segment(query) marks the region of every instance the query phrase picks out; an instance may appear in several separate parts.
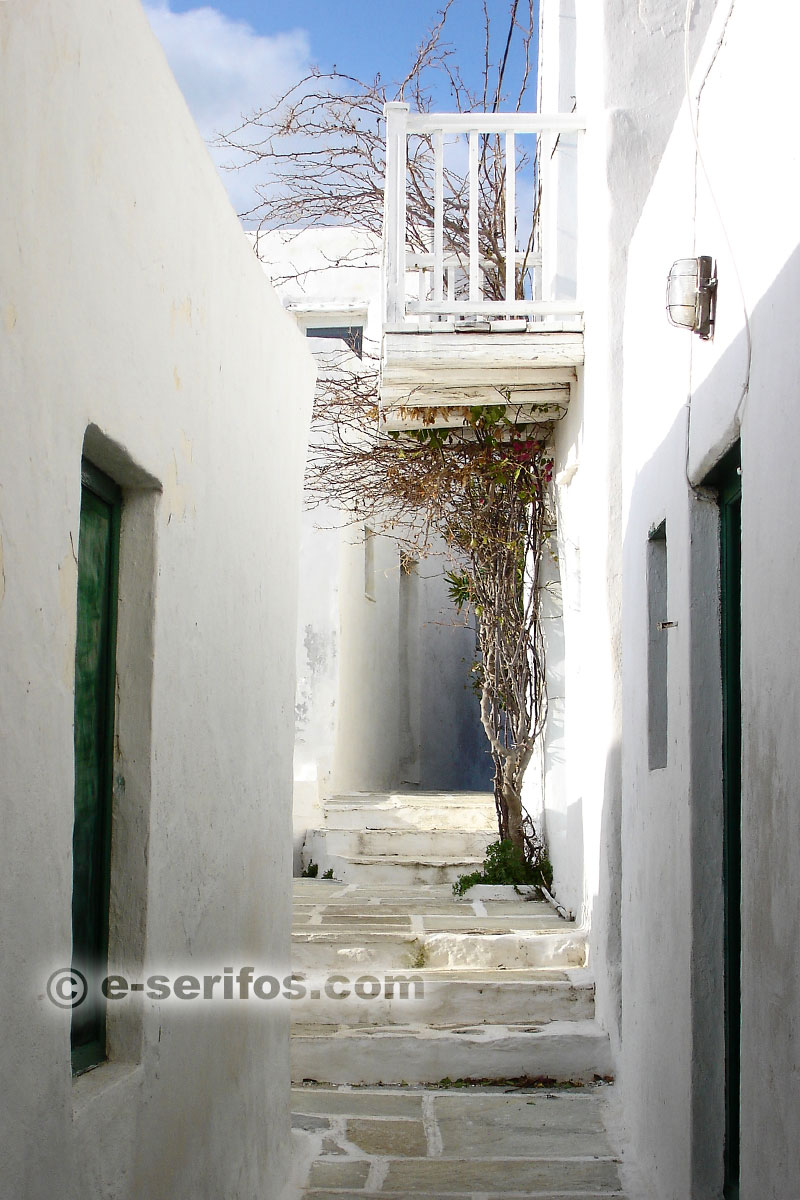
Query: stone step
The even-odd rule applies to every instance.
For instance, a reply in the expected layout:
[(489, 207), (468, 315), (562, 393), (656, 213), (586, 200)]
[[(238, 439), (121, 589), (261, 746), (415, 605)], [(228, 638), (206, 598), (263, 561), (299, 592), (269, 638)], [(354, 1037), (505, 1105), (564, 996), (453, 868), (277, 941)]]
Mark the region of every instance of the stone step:
[[(538, 1162), (533, 1165), (533, 1169), (524, 1173), (523, 1190), (520, 1190), (519, 1177), (508, 1179), (503, 1168), (506, 1160), (491, 1160), (479, 1161), (483, 1178), (492, 1178), (497, 1169), (504, 1173), (494, 1181), (494, 1189), (508, 1181), (508, 1187), (501, 1191), (494, 1190), (475, 1193), (470, 1184), (475, 1175), (472, 1159), (462, 1160), (450, 1159), (451, 1173), (440, 1186), (446, 1190), (438, 1190), (436, 1179), (429, 1181), (426, 1160), (406, 1160), (415, 1174), (396, 1181), (402, 1191), (394, 1190), (395, 1179), (390, 1180), (392, 1186), (387, 1192), (381, 1184), (380, 1191), (364, 1190), (358, 1186), (356, 1191), (338, 1189), (339, 1174), (336, 1190), (312, 1187), (302, 1191), (303, 1200), (408, 1200), (412, 1195), (429, 1200), (473, 1200), (477, 1194), (481, 1200), (626, 1200), (625, 1193), (617, 1189), (613, 1172), (610, 1183), (600, 1191), (596, 1189), (604, 1184), (599, 1172), (609, 1179), (608, 1168), (601, 1164), (578, 1166), (579, 1159), (573, 1164), (569, 1190), (563, 1190), (565, 1169), (561, 1162), (554, 1163), (551, 1168)], [(437, 1166), (432, 1173), (439, 1178), (449, 1174)], [(386, 1164), (388, 1172), (396, 1164), (390, 1159)], [(384, 1164), (381, 1160), (378, 1170), (382, 1171)], [(544, 1179), (545, 1191), (539, 1188)], [(357, 1178), (369, 1178), (367, 1173)], [(586, 1190), (588, 1175), (590, 1190)]]
[[(310, 1187), (302, 1192), (303, 1200), (409, 1200), (413, 1195), (430, 1200), (473, 1200), (477, 1194), (481, 1200), (626, 1200), (625, 1193), (618, 1190), (613, 1180), (601, 1191), (596, 1190), (602, 1183), (597, 1174), (604, 1169), (602, 1164), (578, 1167), (579, 1177), (575, 1177), (575, 1164), (569, 1190), (552, 1191), (554, 1187), (563, 1189), (565, 1169), (561, 1162), (553, 1164), (552, 1170), (538, 1162), (524, 1176), (523, 1191), (515, 1179), (508, 1180), (508, 1187), (501, 1191), (483, 1191), (477, 1193), (469, 1186), (475, 1174), (472, 1159), (462, 1160), (449, 1159), (452, 1169), (442, 1186), (448, 1190), (430, 1190), (438, 1184), (427, 1179), (426, 1160), (408, 1160), (415, 1175), (400, 1179), (396, 1184), (404, 1190), (394, 1191), (394, 1178), (390, 1190), (373, 1191), (357, 1187), (356, 1191)], [(492, 1159), (479, 1163), (484, 1178), (492, 1178), (497, 1169), (502, 1170), (505, 1162)], [(507, 1179), (505, 1171), (500, 1179), (495, 1178), (494, 1187), (503, 1186)], [(586, 1176), (591, 1176), (590, 1190), (586, 1190)], [(443, 1173), (440, 1167), (433, 1172), (441, 1179)], [(386, 1164), (387, 1170), (396, 1165), (390, 1159)], [(540, 1190), (539, 1185), (544, 1178), (546, 1190)], [(377, 1170), (383, 1170), (382, 1160)], [(369, 1178), (367, 1173), (357, 1178)], [(530, 1191), (528, 1187), (536, 1187), (537, 1191)], [(557, 1170), (558, 1178), (553, 1177)]]
[[(407, 1200), (414, 1196), (429, 1200), (475, 1200), (476, 1195), (482, 1200), (626, 1200), (626, 1194), (619, 1190), (616, 1183), (616, 1162), (611, 1164), (611, 1170), (606, 1163), (597, 1162), (587, 1165), (585, 1159), (577, 1159), (567, 1168), (560, 1160), (552, 1164), (533, 1163), (522, 1174), (522, 1184), (518, 1171), (509, 1172), (507, 1167), (518, 1168), (520, 1161), (459, 1159), (444, 1160), (452, 1167), (448, 1173), (440, 1167), (426, 1168), (428, 1160), (406, 1159), (406, 1174), (398, 1179), (392, 1176), (388, 1192), (381, 1184), (380, 1191), (364, 1190), (356, 1183), (357, 1190), (341, 1190), (338, 1186), (343, 1177), (342, 1167), (335, 1167), (335, 1189), (309, 1187), (302, 1192), (303, 1200)], [(494, 1179), (493, 1187), (502, 1189), (476, 1193), (470, 1185), (478, 1170), (482, 1178)], [(380, 1160), (375, 1170), (382, 1172), (385, 1164), (387, 1172), (400, 1166), (399, 1161)], [(356, 1176), (358, 1181), (370, 1178), (367, 1170)], [(324, 1166), (328, 1166), (332, 1160), (326, 1159)], [(569, 1190), (563, 1190), (565, 1183), (569, 1184)]]
[(339, 911), (330, 906), (322, 915), (312, 907), (308, 910), (295, 912), (293, 919), (293, 932), (300, 933), (316, 930), (339, 934), (349, 931), (356, 940), (361, 932), (397, 932), (427, 933), (440, 932), (490, 934), (541, 932), (562, 932), (566, 929), (575, 930), (575, 925), (571, 922), (554, 926), (552, 914), (540, 915), (533, 911), (517, 918), (511, 923), (489, 914), (477, 916), (468, 909), (453, 915), (440, 915), (434, 911), (423, 915), (417, 912), (412, 915), (407, 913), (357, 909), (353, 912)]
[(292, 1032), (290, 1056), (292, 1078), (296, 1083), (308, 1080), (333, 1084), (431, 1084), (447, 1079), (499, 1080), (542, 1077), (590, 1082), (597, 1078), (609, 1078), (612, 1070), (608, 1035), (593, 1021), (554, 1021), (542, 1024), (467, 1024), (445, 1027), (427, 1024), (411, 1024), (404, 1026), (354, 1026), (296, 1025)]
[(352, 915), (354, 921), (360, 921), (363, 914), (373, 914), (377, 918), (387, 915), (401, 916), (407, 921), (419, 918), (427, 922), (430, 915), (458, 921), (467, 915), (484, 916), (491, 915), (507, 925), (534, 915), (546, 916), (554, 927), (559, 927), (563, 922), (549, 902), (542, 899), (537, 890), (523, 885), (518, 890), (511, 886), (494, 887), (487, 885), (476, 885), (463, 896), (455, 896), (450, 885), (388, 885), (375, 889), (318, 877), (293, 880), (294, 913), (299, 917), (317, 911), (321, 917), (329, 914)]
[(499, 971), (539, 968), (561, 969), (584, 966), (586, 961), (586, 938), (583, 929), (564, 923), (563, 929), (556, 931), (525, 930), (507, 933), (441, 932), (416, 932), (373, 927), (359, 929), (356, 937), (351, 927), (337, 929), (320, 926), (297, 928), (292, 935), (292, 969), (298, 971), (350, 971), (354, 968), (398, 969), (421, 968), (495, 970)]
[(443, 859), (476, 858), (481, 862), (485, 856), (487, 846), (497, 837), (496, 831), (449, 829), (359, 829), (328, 827), (307, 832), (303, 849), (304, 866), (311, 860), (318, 863), (332, 855), (348, 859), (386, 856), (403, 858), (432, 857)]
[[(345, 883), (360, 883), (378, 887), (388, 884), (425, 884), (432, 885), (453, 884), (460, 876), (481, 869), (483, 856), (421, 854), (412, 856), (394, 854), (345, 856), (318, 852), (311, 856), (318, 865), (320, 875), (331, 869), (335, 879)], [(308, 856), (304, 848), (303, 855), (304, 866), (308, 865)]]
[[(617, 1162), (593, 1107), (567, 1109), (555, 1101), (590, 1096), (584, 1085), (613, 1074), (609, 1039), (594, 1020), (594, 988), (586, 963), (586, 931), (559, 918), (550, 905), (512, 892), (457, 900), (449, 886), (405, 880), (395, 883), (295, 881), (292, 972), (304, 975), (305, 997), (290, 1002), (292, 1079), (347, 1089), (339, 1092), (320, 1086), (299, 1088), (300, 1123), (293, 1134), (311, 1140), (305, 1198), (369, 1196), (481, 1199), (623, 1196)], [(574, 1090), (518, 1095), (518, 1089), (536, 1081), (551, 1089), (554, 1080), (582, 1085)], [(466, 1093), (493, 1094), (490, 1104), (463, 1109)], [(449, 1091), (450, 1081), (485, 1081)]]
[(327, 979), (309, 975), (303, 981), (305, 996), (291, 1002), (292, 1025), (406, 1025), (410, 1022), (443, 1026), (457, 1017), (460, 1024), (516, 1024), (593, 1019), (594, 1015), (594, 983), (586, 969), (561, 972), (544, 970), (495, 972), (466, 970), (445, 972), (422, 968), (379, 977), (354, 975), (348, 976), (348, 983), (331, 985)]
[(400, 829), (439, 830), (444, 829), (482, 831), (497, 835), (497, 821), (492, 793), (390, 792), (386, 793), (352, 793), (329, 798), (324, 805), (324, 820), (326, 825), (341, 829)]

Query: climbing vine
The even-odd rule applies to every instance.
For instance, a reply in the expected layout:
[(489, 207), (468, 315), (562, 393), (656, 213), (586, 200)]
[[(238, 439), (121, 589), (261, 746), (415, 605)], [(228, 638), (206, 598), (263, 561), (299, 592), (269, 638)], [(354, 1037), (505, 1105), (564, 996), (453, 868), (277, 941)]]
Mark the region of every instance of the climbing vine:
[[(328, 401), (319, 401), (306, 487), (310, 503), (330, 503), (394, 535), (415, 558), (429, 553), (435, 534), (443, 539), (451, 559), (447, 575), (451, 598), (460, 612), (475, 614), (480, 654), (474, 669), (482, 723), (488, 739), (495, 770), (494, 789), (500, 838), (511, 842), (535, 864), (544, 850), (522, 808), (522, 781), (546, 719), (540, 571), (548, 524), (548, 491), (553, 465), (546, 438), (548, 428), (518, 421), (520, 414), (505, 404), (461, 408), (459, 426), (424, 425), (416, 429), (382, 434), (377, 427), (373, 389), (360, 377), (360, 386), (343, 391), (341, 378)], [(418, 419), (432, 422), (440, 418), (434, 411), (418, 410)]]
[[(393, 534), (414, 559), (427, 555), (437, 534), (449, 549), (449, 592), (460, 611), (475, 614), (480, 652), (474, 678), (495, 769), (495, 796), (500, 834), (535, 864), (543, 848), (521, 806), (522, 781), (546, 716), (539, 574), (546, 527), (547, 487), (552, 469), (545, 427), (522, 419), (501, 393), (496, 404), (448, 409), (415, 408), (412, 395), (402, 414), (417, 428), (393, 434), (378, 427), (378, 362), (366, 345), (366, 355), (355, 367), (350, 354), (321, 374), (316, 396), (306, 483), (310, 505), (327, 504), (345, 512), (350, 520)], [(419, 112), (431, 112), (440, 93), (460, 112), (522, 111), (534, 105), (538, 7), (533, 0), (511, 0), (494, 7), (481, 0), (472, 7), (483, 28), (483, 52), (474, 63), (460, 63), (448, 33), (463, 0), (444, 0), (405, 77), (391, 86), (379, 79), (363, 81), (336, 70), (312, 74), (222, 138), (222, 143), (264, 166), (264, 180), (247, 221), (260, 229), (296, 230), (334, 225), (354, 226), (376, 239), (382, 230), (385, 163), (384, 104), (403, 99)], [(481, 137), (478, 170), (479, 249), (485, 299), (503, 298), (506, 260), (505, 169), (500, 137)], [(429, 251), (434, 221), (434, 161), (431, 137), (423, 135), (410, 142), (407, 166), (406, 245), (414, 251)], [(444, 250), (466, 263), (470, 182), (458, 158), (445, 164)], [(532, 213), (515, 229), (515, 294), (522, 297), (537, 235), (539, 191), (534, 185)], [(346, 251), (319, 267), (375, 267), (370, 245)], [(276, 263), (272, 281), (306, 287), (311, 280), (311, 268)], [(518, 142), (516, 171), (533, 170), (529, 152)], [(464, 289), (463, 270), (454, 285)]]

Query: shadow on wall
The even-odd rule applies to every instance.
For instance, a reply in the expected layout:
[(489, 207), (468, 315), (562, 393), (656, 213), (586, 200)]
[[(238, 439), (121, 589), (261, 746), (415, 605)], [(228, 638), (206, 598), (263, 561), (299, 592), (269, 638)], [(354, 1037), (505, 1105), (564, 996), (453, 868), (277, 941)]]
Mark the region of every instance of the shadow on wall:
[[(636, 641), (637, 615), (631, 609), (630, 572), (644, 571), (642, 552), (650, 525), (664, 516), (664, 506), (687, 501), (683, 478), (686, 414), (682, 408), (660, 448), (639, 474), (631, 499), (629, 519), (623, 539), (625, 641), (622, 648), (623, 667), (625, 764), (621, 744), (614, 743), (607, 755), (600, 829), (599, 892), (590, 900), (591, 948), (596, 973), (598, 1016), (619, 1048), (623, 1017), (623, 885), (629, 900), (626, 919), (627, 969), (630, 974), (631, 924), (641, 931), (644, 958), (658, 947), (656, 914), (664, 911), (665, 891), (672, 897), (666, 904), (687, 907), (691, 892), (699, 912), (709, 913), (708, 871), (687, 872), (684, 906), (679, 878), (673, 877), (669, 888), (655, 870), (649, 870), (641, 839), (648, 843), (648, 852), (661, 862), (670, 860), (689, 831), (674, 826), (662, 830), (657, 819), (677, 820), (675, 789), (666, 789), (649, 820), (647, 804), (642, 804), (642, 790), (652, 786), (652, 774), (644, 763), (644, 785), (640, 768), (632, 764), (632, 757), (647, 747), (646, 676), (642, 703), (630, 700), (631, 672), (641, 671), (646, 663), (646, 619), (641, 616), (641, 645)], [(712, 377), (697, 391), (692, 405), (702, 409), (704, 391), (715, 385), (717, 372), (727, 384), (738, 377), (734, 365), (743, 363), (744, 338), (742, 334), (727, 350)], [(677, 789), (688, 786), (689, 773), (703, 775), (705, 796), (714, 783), (708, 767), (708, 740), (692, 744), (693, 759)], [(710, 862), (707, 831), (692, 809), (692, 845), (697, 853), (700, 839), (704, 839), (703, 863)], [(564, 838), (579, 838), (577, 825), (583, 814), (570, 811), (562, 825)], [(717, 1075), (702, 1047), (697, 1047), (697, 1060), (709, 1081)], [(731, 431), (720, 437), (708, 463), (721, 456), (734, 436)], [(694, 526), (687, 537), (687, 545), (696, 556), (700, 543)], [(557, 815), (548, 811), (548, 827), (551, 838), (558, 837)], [(630, 705), (645, 716), (638, 727), (630, 723)], [(707, 1012), (694, 1014), (707, 1032)], [(707, 964), (713, 959), (713, 947), (706, 946)], [(716, 543), (710, 549), (716, 571)], [(660, 487), (660, 501), (654, 505), (653, 495)], [(646, 968), (642, 965), (634, 972), (637, 979)], [(706, 705), (704, 725), (711, 719)], [(644, 604), (644, 583), (638, 599)], [(681, 997), (672, 995), (673, 1009)], [(695, 670), (699, 663), (699, 652), (694, 657)], [(708, 594), (710, 585), (707, 579), (703, 591)], [(713, 1037), (706, 1044), (717, 1045)]]
[(557, 869), (554, 879), (555, 894), (558, 900), (571, 910), (580, 921), (584, 890), (584, 806), (582, 797), (578, 797), (563, 810), (552, 808), (546, 809), (546, 839), (550, 860)]
[(610, 1036), (615, 1053), (620, 1045), (622, 1022), (622, 931), (621, 924), (623, 859), (622, 854), (621, 745), (617, 740), (609, 749), (606, 760), (603, 800), (600, 819), (598, 892), (591, 903), (591, 959), (603, 969), (595, 968), (597, 1014)]
[[(623, 540), (623, 639), (622, 878), (622, 955), (625, 987), (621, 1005), (623, 1052), (620, 1073), (636, 1156), (658, 1184), (658, 1195), (672, 1195), (671, 1187), (699, 1196), (720, 1195), (721, 1189), (706, 1191), (697, 1175), (690, 1176), (689, 1158), (704, 1162), (706, 1172), (716, 1166), (713, 1130), (719, 1103), (720, 945), (715, 945), (721, 890), (721, 866), (709, 820), (718, 803), (721, 767), (718, 590), (718, 550), (713, 495), (695, 498), (685, 478), (687, 410), (682, 407), (655, 451), (638, 470)], [(649, 534), (664, 521), (665, 594), (657, 612), (653, 607), (648, 562)], [(673, 620), (664, 661), (647, 658), (652, 624), (658, 618)], [(663, 754), (653, 759), (651, 728), (663, 718)], [(702, 407), (702, 387), (692, 399), (692, 423)], [(692, 1125), (706, 1127), (700, 1141), (692, 1133)], [(720, 363), (740, 352), (735, 342)], [(730, 427), (736, 396), (724, 425)]]
[(446, 576), (434, 559), (425, 569), (421, 567), (409, 577), (419, 592), (420, 610), (429, 615), (418, 622), (417, 653), (414, 662), (409, 657), (409, 688), (416, 695), (417, 721), (415, 755), (418, 771), (419, 786), (424, 790), (480, 791), (491, 790), (494, 771), (487, 738), (480, 717), (480, 699), (474, 694), (472, 666), (477, 656), (475, 630), (457, 613), (449, 596)]
[(493, 791), (494, 767), (487, 739), (479, 715), (479, 703), (476, 697), (474, 704), (475, 716), (468, 710), (462, 710), (455, 732), (456, 737), (452, 767), (440, 781), (431, 775), (426, 786), (435, 790), (445, 785), (448, 789), (470, 791)]
[[(609, 414), (611, 444), (622, 444), (623, 353), (622, 334), (627, 294), (628, 250), (659, 165), (685, 98), (682, 69), (665, 73), (660, 57), (664, 52), (663, 36), (653, 37), (661, 19), (647, 4), (640, 14), (640, 23), (632, 28), (633, 43), (630, 38), (611, 43), (606, 104), (613, 117), (607, 167), (608, 177), (624, 180), (624, 194), (612, 205), (609, 244), (614, 249), (609, 263), (610, 303), (607, 319), (610, 336), (609, 395), (618, 397)], [(591, 901), (592, 953), (597, 963), (597, 1010), (617, 1047), (621, 1036), (622, 1010), (622, 813), (621, 746), (617, 742), (608, 750), (600, 824), (598, 893)], [(713, 14), (710, 10), (693, 15), (691, 67), (696, 61)], [(621, 576), (620, 549), (609, 542), (606, 576), (613, 581)], [(629, 97), (641, 93), (639, 106), (648, 112), (648, 131), (645, 139), (635, 111), (629, 111)], [(676, 60), (683, 55), (683, 30), (676, 25), (667, 31)], [(668, 95), (663, 94), (664, 78), (677, 80)], [(612, 630), (617, 623), (613, 610), (613, 596), (609, 595)], [(637, 87), (631, 86), (631, 78), (640, 82)], [(614, 58), (615, 50), (624, 60)]]
[[(655, 1176), (689, 1153), (687, 1190), (700, 1197), (720, 1194), (724, 1136), (722, 694), (720, 666), (718, 510), (714, 494), (691, 493), (685, 478), (686, 409), (682, 407), (669, 431), (636, 476), (624, 540), (626, 613), (623, 676), (625, 727), (623, 830), (624, 839), (625, 1095), (632, 1099), (634, 1146)], [(742, 730), (741, 1044), (742, 1194), (794, 1195), (793, 1150), (800, 1141), (800, 1108), (787, 1100), (798, 1094), (791, 1045), (800, 966), (797, 869), (800, 844), (796, 781), (800, 767), (796, 600), (800, 587), (800, 564), (794, 551), (797, 504), (797, 379), (800, 356), (795, 326), (800, 288), (800, 248), (790, 258), (750, 315), (753, 352), (749, 393), (742, 412)], [(665, 768), (651, 770), (647, 760), (646, 583), (643, 564), (648, 525), (667, 516), (670, 619), (679, 621), (667, 668), (668, 756)], [(702, 480), (733, 443), (747, 349), (743, 330), (728, 345), (692, 397), (689, 465), (694, 477)], [(764, 980), (781, 1003), (763, 1004)], [(775, 1098), (780, 1096), (780, 1119), (775, 1120)]]

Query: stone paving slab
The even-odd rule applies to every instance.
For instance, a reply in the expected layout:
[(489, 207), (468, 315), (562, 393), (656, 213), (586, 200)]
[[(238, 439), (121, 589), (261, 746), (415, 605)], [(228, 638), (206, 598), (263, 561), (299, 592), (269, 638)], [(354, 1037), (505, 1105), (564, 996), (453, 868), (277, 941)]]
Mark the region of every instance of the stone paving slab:
[(553, 1131), (595, 1133), (605, 1130), (601, 1107), (597, 1103), (594, 1089), (571, 1089), (567, 1091), (548, 1091), (538, 1088), (535, 1092), (522, 1091), (518, 1094), (493, 1092), (473, 1093), (446, 1092), (436, 1096), (435, 1105), (440, 1126), (447, 1121), (466, 1122), (486, 1128), (498, 1127), (502, 1129), (524, 1127), (528, 1132)]
[(409, 1195), (425, 1195), (448, 1188), (460, 1190), (484, 1191), (491, 1189), (502, 1195), (512, 1192), (541, 1190), (578, 1191), (607, 1189), (620, 1190), (620, 1182), (617, 1164), (609, 1161), (572, 1159), (547, 1161), (494, 1158), (490, 1159), (423, 1159), (391, 1160), (383, 1184), (388, 1191), (394, 1190)]
[(428, 1152), (428, 1141), (423, 1121), (400, 1120), (348, 1119), (345, 1123), (345, 1137), (350, 1144), (355, 1146), (366, 1155), (386, 1158), (403, 1157), (426, 1157)]
[[(439, 1126), (443, 1147), (443, 1156), (453, 1155), (464, 1144), (466, 1131), (470, 1135), (469, 1142), (474, 1155), (492, 1156), (497, 1146), (498, 1136), (502, 1132), (503, 1149), (509, 1157), (526, 1159), (531, 1153), (531, 1131), (526, 1122), (521, 1121), (503, 1126), (496, 1123), (485, 1125), (471, 1121), (439, 1120)], [(539, 1131), (536, 1148), (538, 1154), (551, 1158), (570, 1157), (579, 1145), (582, 1154), (597, 1158), (613, 1158), (613, 1151), (605, 1131), (590, 1133), (582, 1129), (546, 1129)]]
[[(479, 1193), (506, 1198), (521, 1195), (541, 1197), (554, 1192), (559, 1196), (588, 1196), (617, 1197), (622, 1194), (618, 1167), (615, 1162), (570, 1160), (544, 1162), (495, 1159), (487, 1160), (459, 1159), (418, 1159), (389, 1160), (387, 1173), (381, 1181), (380, 1190), (367, 1193), (384, 1197), (393, 1193), (403, 1197), (418, 1196), (430, 1199), (433, 1195), (469, 1195)], [(365, 1161), (333, 1161), (313, 1163), (308, 1189), (302, 1194), (307, 1198), (318, 1194), (317, 1189), (359, 1189), (358, 1194), (363, 1196), (370, 1173), (370, 1164)]]
[(604, 1086), (570, 1090), (467, 1088), (458, 1090), (306, 1087), (293, 1089), (294, 1120), (311, 1121), (310, 1133), (318, 1136), (316, 1156), (309, 1166), (305, 1200), (354, 1197), (396, 1200), (419, 1197), (431, 1200), (447, 1197), (475, 1200), (533, 1200), (624, 1198), (618, 1160), (605, 1127), (605, 1113), (613, 1088)]
[(363, 1159), (332, 1160), (328, 1161), (318, 1160), (313, 1163), (309, 1180), (311, 1187), (344, 1188), (365, 1187), (370, 1170), (370, 1163)]
[(306, 927), (309, 922), (344, 927), (391, 923), (392, 918), (399, 926), (438, 930), (457, 929), (470, 926), (477, 930), (549, 929), (563, 931), (574, 927), (560, 920), (550, 905), (542, 901), (471, 901), (455, 897), (450, 886), (426, 885), (399, 888), (381, 884), (336, 885), (332, 891), (330, 880), (294, 880), (294, 923)]
[(423, 1092), (415, 1090), (398, 1091), (362, 1089), (331, 1089), (316, 1087), (297, 1087), (292, 1089), (292, 1113), (346, 1115), (378, 1114), (385, 1118), (404, 1116), (411, 1118), (420, 1118)]

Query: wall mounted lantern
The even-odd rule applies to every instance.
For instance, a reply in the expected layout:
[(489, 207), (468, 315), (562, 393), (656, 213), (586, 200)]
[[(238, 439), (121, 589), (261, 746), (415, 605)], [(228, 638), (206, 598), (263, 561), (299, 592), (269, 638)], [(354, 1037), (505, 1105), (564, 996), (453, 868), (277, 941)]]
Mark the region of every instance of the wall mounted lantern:
[(677, 260), (671, 268), (667, 282), (666, 305), (669, 320), (673, 325), (694, 331), (705, 341), (713, 336), (715, 312), (717, 281), (714, 261), (708, 255)]

